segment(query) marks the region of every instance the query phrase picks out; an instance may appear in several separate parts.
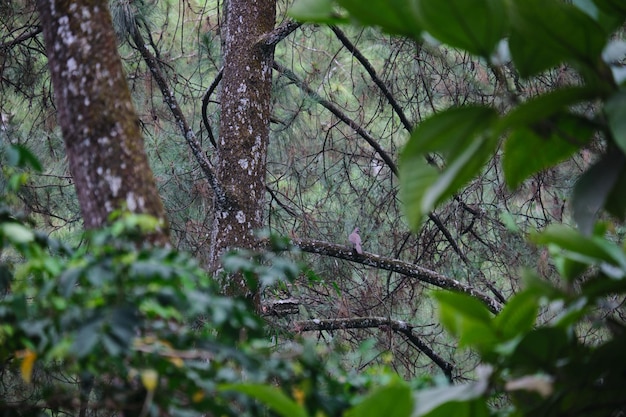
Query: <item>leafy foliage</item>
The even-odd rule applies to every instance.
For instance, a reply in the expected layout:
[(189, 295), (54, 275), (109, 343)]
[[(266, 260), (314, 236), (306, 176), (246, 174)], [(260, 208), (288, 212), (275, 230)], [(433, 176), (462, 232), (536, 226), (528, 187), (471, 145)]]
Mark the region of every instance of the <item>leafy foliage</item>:
[[(619, 70), (624, 54), (617, 60), (608, 60), (604, 51), (615, 29), (623, 25), (626, 12), (616, 1), (513, 1), (443, 2), (417, 0), (404, 2), (404, 10), (412, 10), (413, 25), (446, 44), (488, 60), (502, 90), (503, 102), (497, 107), (459, 106), (440, 111), (415, 129), (401, 156), (401, 189), (407, 216), (413, 229), (420, 228), (425, 214), (456, 193), (480, 171), (486, 160), (498, 151), (497, 141), (503, 141), (502, 167), (509, 185), (515, 188), (534, 173), (552, 167), (599, 138), (605, 142), (604, 155), (579, 178), (571, 200), (579, 232), (561, 225), (533, 235), (533, 241), (548, 248), (564, 281), (563, 287), (551, 284), (526, 271), (526, 289), (513, 296), (495, 318), (481, 303), (466, 295), (439, 292), (434, 294), (439, 303), (441, 323), (459, 339), (459, 345), (478, 351), (485, 366), (477, 374), (477, 382), (450, 388), (439, 388), (418, 392), (412, 415), (492, 415), (488, 402), (507, 394), (514, 407), (513, 415), (617, 415), (626, 409), (621, 391), (626, 380), (623, 363), (617, 352), (626, 349), (625, 328), (614, 302), (622, 303), (625, 295), (624, 276), (626, 269), (624, 247), (615, 243), (606, 226), (596, 222), (603, 209), (622, 221), (626, 215), (626, 203), (623, 197), (623, 138), (624, 86)], [(506, 83), (507, 70), (525, 79), (562, 64), (577, 69), (582, 86), (564, 88), (524, 102)], [(342, 6), (363, 25), (375, 24), (392, 33), (399, 33), (384, 20), (364, 19), (357, 6), (339, 1), (327, 7)], [(595, 326), (600, 334), (593, 346), (576, 335), (585, 326)], [(498, 46), (504, 44), (511, 63), (492, 58)], [(543, 323), (535, 322), (542, 308), (555, 312), (553, 318)], [(581, 113), (578, 104), (596, 102)], [(420, 36), (412, 36), (415, 42), (423, 42)], [(383, 17), (391, 11), (380, 12)]]

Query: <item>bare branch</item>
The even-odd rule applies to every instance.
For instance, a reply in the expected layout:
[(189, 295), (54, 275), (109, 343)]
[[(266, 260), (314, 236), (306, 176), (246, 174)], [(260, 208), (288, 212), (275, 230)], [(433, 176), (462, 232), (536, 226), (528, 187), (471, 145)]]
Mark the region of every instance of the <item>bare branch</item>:
[(219, 207), (225, 207), (227, 204), (226, 194), (217, 180), (209, 161), (196, 138), (195, 134), (189, 125), (165, 77), (160, 68), (158, 60), (148, 50), (140, 33), (136, 31), (133, 36), (133, 40), (136, 47), (140, 52), (157, 83), (166, 103), (170, 109), (190, 148), (213, 190)]
[(214, 147), (217, 148), (217, 146), (208, 118), (207, 113), (207, 109), (210, 98), (213, 92), (216, 88), (221, 80), (223, 75), (223, 66), (203, 96), (202, 101), (202, 117), (205, 127), (206, 128), (211, 142)]
[(403, 335), (416, 347), (430, 358), (433, 362), (439, 366), (451, 382), (453, 366), (436, 353), (413, 332), (413, 326), (403, 321), (382, 317), (355, 317), (357, 318), (335, 319), (318, 319), (299, 321), (292, 324), (291, 330), (295, 332), (313, 331), (358, 329), (369, 328), (389, 328), (398, 333)]
[(274, 68), (292, 81), (302, 90), (314, 100), (324, 107), (346, 124), (368, 142), (372, 148), (376, 151), (397, 177), (398, 174), (397, 166), (391, 158), (382, 148), (371, 134), (364, 129), (356, 122), (343, 113), (337, 106), (323, 98), (313, 90), (293, 72), (285, 67), (274, 61), (273, 66)]
[(502, 308), (502, 304), (494, 299), (470, 286), (436, 272), (420, 266), (403, 261), (382, 256), (364, 251), (362, 255), (356, 254), (351, 247), (327, 242), (310, 239), (304, 239), (294, 238), (291, 243), (298, 247), (305, 252), (320, 254), (363, 264), (381, 269), (392, 271), (409, 277), (414, 278), (437, 287), (464, 293), (476, 298), (484, 303), (494, 314), (499, 312)]
[(42, 30), (41, 26), (35, 26), (31, 31), (24, 33), (20, 35), (16, 38), (10, 41), (0, 44), (0, 50), (8, 49), (19, 43), (23, 42), (36, 36), (43, 31)]
[(300, 22), (290, 21), (286, 21), (280, 25), (270, 32), (265, 34), (261, 37), (259, 39), (256, 44), (265, 47), (274, 47), (281, 41), (302, 25)]
[(410, 122), (397, 102), (383, 81), (378, 76), (374, 68), (367, 59), (356, 47), (337, 26), (331, 26), (331, 28), (337, 37), (342, 43), (353, 55), (361, 64), (368, 73), (374, 82), (380, 89), (400, 119), (403, 125), (407, 131), (411, 132), (413, 127), (411, 122)]

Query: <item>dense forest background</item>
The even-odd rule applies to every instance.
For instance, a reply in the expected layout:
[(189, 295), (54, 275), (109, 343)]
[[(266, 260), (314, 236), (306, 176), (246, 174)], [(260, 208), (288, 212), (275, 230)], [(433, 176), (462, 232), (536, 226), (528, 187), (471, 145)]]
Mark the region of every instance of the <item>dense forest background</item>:
[[(532, 323), (520, 318), (520, 334), (505, 334), (518, 343), (531, 328), (559, 321), (581, 284), (571, 280), (561, 287), (561, 277), (572, 270), (554, 256), (579, 250), (577, 277), (585, 281), (596, 274), (612, 277), (605, 252), (585, 253), (587, 233), (564, 236), (552, 231), (581, 226), (571, 201), (577, 181), (613, 151), (612, 139), (603, 136), (597, 115), (623, 80), (618, 69), (610, 87), (599, 86), (575, 60), (546, 58), (548, 65), (538, 69), (518, 68), (501, 42), (488, 55), (429, 29), (418, 37), (362, 11), (348, 0), (316, 14), (315, 2), (300, 2), (292, 14), (292, 1), (272, 1), (276, 18), (248, 15), (246, 2), (113, 0), (108, 2), (124, 72), (148, 161), (167, 221), (156, 226), (142, 217), (123, 218), (130, 204), (121, 204), (102, 215), (122, 218), (122, 223), (89, 219), (73, 169), (83, 163), (89, 173), (99, 173), (116, 159), (85, 163), (79, 149), (73, 162), (61, 123), (80, 125), (72, 109), (61, 110), (52, 78), (37, 4), (28, 0), (11, 0), (0, 5), (1, 137), (7, 162), (3, 163), (3, 213), (38, 231), (44, 250), (23, 249), (40, 241), (0, 235), (8, 247), (0, 253), (4, 296), (60, 279), (59, 299), (77, 296), (67, 283), (69, 271), (95, 285), (119, 275), (118, 289), (132, 297), (122, 304), (141, 305), (141, 313), (158, 324), (145, 324), (120, 307), (100, 316), (82, 312), (63, 319), (71, 307), (54, 304), (43, 309), (60, 313), (56, 326), (72, 321), (69, 330), (33, 330), (36, 320), (21, 330), (0, 327), (0, 342), (26, 335), (1, 350), (0, 405), (16, 415), (76, 413), (139, 415), (173, 415), (185, 408), (211, 413), (263, 415), (268, 411), (243, 396), (211, 398), (216, 387), (207, 381), (241, 382), (235, 375), (251, 366), (255, 376), (233, 390), (257, 398), (281, 415), (290, 415), (286, 403), (337, 415), (362, 400), (360, 396), (383, 384), (390, 402), (402, 380), (411, 381), (410, 389), (443, 389), (484, 380), (483, 363), (493, 358), (477, 340), (464, 332), (464, 319), (441, 315), (439, 304), (467, 303), (466, 315), (498, 314), (516, 294), (525, 294), (529, 277), (555, 290), (518, 297), (560, 301), (529, 306)], [(567, 117), (536, 121), (534, 113), (520, 116), (538, 136), (555, 131), (566, 139), (557, 152), (537, 139), (530, 154), (518, 149), (519, 172), (503, 163), (506, 146), (499, 141), (470, 176), (465, 176), (437, 207), (425, 205), (415, 221), (398, 178), (412, 165), (397, 166), (415, 128), (451, 107), (482, 106), (506, 115), (523, 102), (588, 85), (603, 93), (542, 101), (548, 114), (553, 103), (568, 109)], [(623, 287), (616, 286), (569, 318), (577, 339), (592, 347), (612, 339), (606, 320), (624, 332)], [(624, 63), (624, 8), (615, 2), (553, 2), (554, 8), (591, 21), (592, 10), (615, 7), (614, 22), (603, 24), (601, 47), (608, 38), (615, 47), (609, 60), (619, 67)], [(602, 240), (620, 251), (625, 231), (620, 216), (603, 215)], [(134, 380), (94, 366), (100, 348), (118, 360), (119, 369), (138, 369)], [(300, 371), (270, 362), (259, 365), (248, 338), (288, 363), (302, 361)], [(136, 228), (167, 228), (168, 237), (155, 239), (157, 249), (143, 248), (135, 239)], [(425, 149), (425, 161), (444, 172), (454, 159), (435, 146)], [(103, 309), (119, 297), (102, 289), (78, 294)], [(191, 400), (154, 397), (152, 368), (162, 376), (161, 385)], [(490, 412), (475, 406), (476, 416), (507, 409), (512, 399), (499, 394), (489, 399)], [(314, 403), (316, 390), (345, 401), (334, 408)], [(474, 401), (487, 391), (472, 384), (472, 395), (448, 391), (460, 401)], [(294, 402), (267, 394), (258, 394), (273, 385), (281, 385)], [(148, 308), (145, 303), (151, 279), (164, 285)], [(364, 253), (357, 254), (347, 237), (358, 226)], [(209, 336), (208, 346), (232, 343), (205, 354), (194, 339)], [(434, 287), (466, 295), (461, 299), (429, 295)], [(157, 351), (150, 337), (157, 335), (161, 365), (153, 365), (147, 357)], [(624, 403), (609, 392), (609, 408), (623, 412)], [(261, 43), (259, 55), (248, 57), (238, 50)], [(263, 21), (270, 30), (234, 21), (238, 18)], [(179, 313), (155, 306), (168, 296)], [(542, 395), (543, 374), (527, 386)], [(243, 359), (231, 352), (233, 345), (255, 358)], [(412, 411), (420, 415), (437, 410), (438, 404)], [(11, 308), (4, 306), (0, 315), (10, 324)], [(498, 354), (514, 347), (502, 338)], [(33, 361), (47, 351), (31, 378)], [(516, 304), (515, 311), (526, 317), (526, 304)], [(258, 68), (236, 61), (240, 58), (260, 63)], [(25, 299), (33, 303), (43, 294), (30, 293)], [(111, 231), (84, 233), (111, 224)], [(239, 67), (264, 76), (238, 74)], [(252, 92), (267, 81), (267, 93)], [(612, 107), (624, 110), (622, 95)], [(548, 345), (566, 335), (545, 337)], [(249, 128), (250, 138), (235, 142)], [(359, 23), (344, 17), (346, 8)], [(314, 21), (301, 24), (293, 15)], [(352, 379), (354, 392), (342, 384)], [(30, 266), (13, 270), (27, 259)], [(135, 173), (121, 172), (122, 181)], [(250, 325), (248, 337), (239, 330)], [(577, 238), (580, 246), (566, 247)], [(200, 275), (202, 284), (190, 284)]]

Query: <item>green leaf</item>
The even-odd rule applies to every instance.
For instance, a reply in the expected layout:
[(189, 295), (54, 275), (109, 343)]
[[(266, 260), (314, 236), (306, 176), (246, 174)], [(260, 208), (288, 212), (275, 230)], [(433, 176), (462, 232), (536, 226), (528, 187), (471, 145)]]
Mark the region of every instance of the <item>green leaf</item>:
[(529, 176), (542, 170), (555, 165), (571, 156), (593, 137), (594, 128), (589, 121), (581, 117), (570, 114), (561, 114), (535, 124), (531, 127), (521, 127), (512, 131), (504, 145), (503, 168), (508, 186), (515, 189)]
[(529, 77), (565, 61), (595, 70), (599, 58), (606, 40), (604, 31), (597, 22), (575, 6), (556, 0), (512, 0), (510, 10), (511, 32), (509, 46), (513, 60), (521, 76)]
[(304, 408), (288, 397), (278, 388), (272, 386), (260, 384), (226, 384), (219, 386), (219, 391), (236, 391), (247, 395), (260, 401), (276, 413), (285, 417), (308, 417)]
[(14, 244), (24, 244), (28, 243), (33, 242), (35, 238), (35, 234), (31, 230), (19, 223), (15, 222), (7, 222), (0, 224), (0, 235), (4, 235), (8, 240)]
[(527, 126), (549, 118), (554, 115), (561, 113), (567, 110), (572, 106), (579, 103), (596, 99), (599, 93), (595, 90), (587, 87), (566, 87), (540, 95), (525, 102), (517, 106), (504, 117), (500, 121), (499, 126), (502, 131), (512, 128)]
[(604, 11), (608, 14), (619, 16), (621, 20), (626, 19), (626, 3), (622, 0), (593, 0), (598, 7), (598, 8)]
[(29, 149), (22, 145), (16, 144), (11, 144), (7, 150), (7, 157), (9, 165), (20, 167), (24, 167), (30, 165), (34, 170), (39, 172), (42, 170), (42, 166), (37, 158)]
[(348, 11), (350, 15), (366, 26), (378, 26), (388, 33), (404, 35), (419, 39), (421, 32), (421, 27), (418, 20), (414, 16), (411, 6), (412, 0), (371, 0), (364, 2), (361, 0), (338, 0), (338, 3)]
[[(624, 154), (620, 152), (608, 152), (603, 155), (601, 159), (584, 173), (578, 180), (574, 188), (572, 199), (573, 217), (582, 233), (589, 236), (592, 233), (597, 214), (604, 206), (619, 180), (620, 176), (624, 171)], [(616, 211), (619, 210), (619, 206), (615, 207), (615, 198), (611, 207)]]
[(464, 294), (445, 291), (437, 291), (432, 294), (439, 303), (439, 310), (440, 320), (443, 326), (454, 335), (459, 338), (459, 347), (470, 346), (475, 348), (484, 353), (491, 351), (499, 341), (492, 324), (492, 315), (483, 303), (472, 297)]
[(615, 142), (622, 151), (622, 152), (626, 153), (626, 117), (624, 117), (626, 110), (626, 91), (620, 90), (608, 99), (604, 107), (604, 111), (612, 137)]
[(572, 3), (600, 24), (604, 29), (606, 34), (610, 34), (621, 26), (623, 19), (623, 17), (611, 10), (603, 10), (596, 5), (597, 1), (593, 0), (573, 0)]
[(517, 294), (508, 301), (500, 313), (493, 319), (493, 324), (496, 329), (504, 339), (510, 339), (523, 334), (530, 330), (534, 325), (538, 310), (538, 300), (534, 291), (525, 291)]
[(477, 381), (460, 385), (439, 387), (417, 391), (415, 395), (415, 407), (413, 416), (427, 416), (432, 417), (439, 416), (443, 417), (448, 416), (488, 416), (489, 414), (483, 397), (486, 393), (489, 387), (490, 368), (480, 366), (477, 372), (478, 376)]
[(515, 367), (526, 368), (529, 372), (544, 371), (550, 374), (558, 365), (561, 358), (567, 357), (568, 353), (569, 342), (566, 330), (560, 327), (548, 327), (533, 330), (526, 335), (520, 342), (510, 358), (510, 366)]
[[(419, 228), (423, 216), (433, 210), (435, 206), (454, 194), (462, 186), (473, 178), (482, 168), (494, 150), (497, 142), (490, 130), (498, 116), (493, 108), (478, 106), (468, 106), (449, 109), (426, 120), (414, 131), (400, 158), (400, 194), (410, 226), (414, 229)], [(446, 166), (442, 171), (426, 162), (426, 156), (434, 151), (444, 158)]]
[(334, 0), (296, 0), (287, 13), (296, 20), (318, 23), (335, 24), (348, 22), (347, 18), (343, 18), (337, 13)]
[(504, 3), (500, 0), (449, 0), (445, 1), (437, 0), (414, 0), (416, 13), (421, 24), (431, 35), (448, 45), (466, 50), (471, 53), (487, 58), (491, 55), (499, 41), (504, 37), (507, 29), (507, 17)]
[(345, 412), (344, 417), (377, 417), (381, 416), (390, 417), (410, 417), (413, 409), (413, 400), (410, 387), (405, 384), (396, 384), (398, 383), (379, 388), (369, 395), (360, 403)]
[(580, 259), (588, 258), (591, 263), (607, 262), (622, 268), (626, 269), (626, 257), (620, 247), (600, 236), (586, 236), (571, 228), (563, 225), (551, 225), (540, 233), (531, 235), (531, 240), (537, 244), (548, 245), (554, 245), (560, 249), (568, 252), (580, 254)]

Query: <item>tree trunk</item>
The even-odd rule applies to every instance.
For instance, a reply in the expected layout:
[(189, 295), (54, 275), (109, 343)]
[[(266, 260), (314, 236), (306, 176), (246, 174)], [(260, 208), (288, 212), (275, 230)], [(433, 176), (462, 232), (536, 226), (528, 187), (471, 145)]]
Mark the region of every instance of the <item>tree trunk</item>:
[(59, 123), (62, 130), (69, 162), (86, 228), (100, 227), (106, 223), (111, 213), (117, 210), (127, 210), (134, 213), (146, 213), (162, 220), (163, 228), (151, 237), (155, 242), (165, 244), (168, 240), (168, 232), (165, 214), (147, 158), (135, 111), (117, 50), (117, 44), (106, 0), (88, 1), (37, 0), (37, 4), (45, 40), (49, 66), (52, 77)]
[[(226, 24), (224, 34), (224, 65), (222, 81), (220, 135), (218, 142), (216, 174), (226, 194), (226, 201), (222, 204), (217, 203), (212, 231), (212, 244), (209, 256), (209, 268), (216, 273), (220, 267), (220, 257), (229, 248), (254, 248), (259, 245), (254, 238), (253, 232), (264, 226), (266, 156), (269, 136), (273, 47), (258, 41), (275, 27), (276, 0), (227, 0), (225, 8)], [(250, 296), (250, 290), (241, 279), (232, 277), (225, 284), (225, 290), (230, 293)]]

